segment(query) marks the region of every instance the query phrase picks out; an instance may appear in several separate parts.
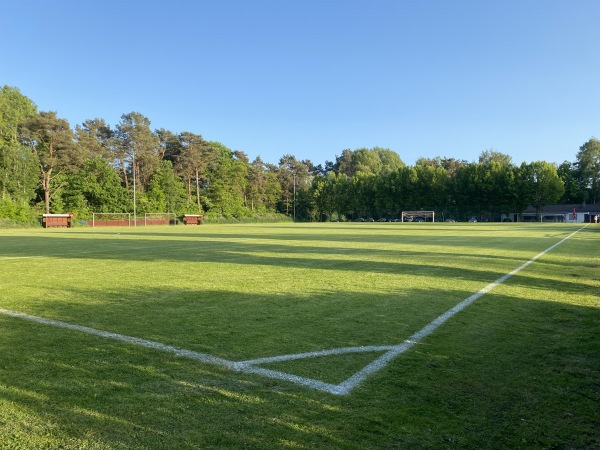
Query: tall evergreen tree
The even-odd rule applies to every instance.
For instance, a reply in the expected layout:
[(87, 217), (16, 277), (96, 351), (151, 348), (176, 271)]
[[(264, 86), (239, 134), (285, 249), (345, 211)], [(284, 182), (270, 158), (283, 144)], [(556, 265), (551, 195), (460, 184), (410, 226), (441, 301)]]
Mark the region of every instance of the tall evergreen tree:
[(87, 161), (96, 157), (100, 157), (112, 163), (114, 161), (111, 147), (114, 143), (114, 132), (104, 120), (99, 118), (85, 120), (81, 125), (76, 125), (75, 130), (75, 140), (79, 148), (75, 162), (76, 165), (81, 166)]
[(117, 144), (115, 148), (117, 160), (121, 163), (120, 164), (126, 187), (131, 186), (134, 176), (137, 184), (136, 189), (141, 192), (145, 191), (151, 178), (158, 169), (161, 159), (161, 149), (158, 137), (154, 134), (150, 128), (151, 123), (149, 119), (137, 112), (130, 112), (132, 113), (122, 115), (119, 124), (117, 125), (115, 135), (117, 139)]
[(258, 157), (248, 166), (248, 181), (246, 193), (247, 205), (251, 211), (260, 210), (265, 210), (266, 185), (267, 183), (266, 168), (260, 157)]
[(196, 207), (198, 212), (203, 212), (202, 199), (202, 194), (208, 185), (209, 169), (214, 168), (218, 159), (218, 153), (210, 143), (204, 140), (201, 135), (196, 134), (189, 132), (184, 132), (179, 135), (180, 149), (179, 153), (175, 158), (175, 168), (177, 173), (182, 177), (187, 188), (189, 201), (194, 196)]
[(50, 213), (50, 203), (53, 195), (61, 189), (67, 183), (63, 177), (61, 183), (53, 183), (54, 180), (60, 179), (61, 170), (69, 166), (72, 159), (74, 147), (73, 133), (67, 121), (57, 117), (56, 112), (40, 112), (39, 114), (30, 118), (23, 123), (21, 127), (22, 132), (21, 136), (22, 142), (30, 147), (33, 153), (37, 156), (40, 173), (40, 182), (43, 194), (45, 209), (46, 213)]
[(280, 158), (279, 165), (279, 174), (283, 191), (283, 195), (281, 209), (287, 215), (296, 217), (297, 195), (299, 190), (305, 190), (309, 188), (312, 177), (310, 173), (309, 168), (305, 162), (299, 160), (293, 155), (287, 154)]

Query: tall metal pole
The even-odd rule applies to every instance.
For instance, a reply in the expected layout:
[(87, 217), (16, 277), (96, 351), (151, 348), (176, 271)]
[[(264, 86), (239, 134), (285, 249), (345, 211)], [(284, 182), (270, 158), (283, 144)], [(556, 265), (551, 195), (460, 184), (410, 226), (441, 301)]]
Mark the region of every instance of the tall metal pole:
[(294, 171), (293, 176), (293, 220), (295, 223), (296, 217), (296, 175)]
[(134, 218), (134, 226), (137, 226), (136, 207), (136, 179), (135, 158), (135, 149), (133, 149), (132, 158), (133, 183), (133, 206), (134, 212), (133, 210)]

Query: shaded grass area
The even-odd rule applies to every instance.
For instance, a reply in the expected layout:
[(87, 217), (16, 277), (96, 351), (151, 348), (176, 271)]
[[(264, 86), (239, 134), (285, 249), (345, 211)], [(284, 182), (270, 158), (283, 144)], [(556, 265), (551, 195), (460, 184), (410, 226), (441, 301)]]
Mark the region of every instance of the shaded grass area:
[[(588, 228), (450, 320), (413, 350), (403, 355), (347, 396), (339, 397), (273, 380), (238, 373), (138, 347), (0, 316), (0, 441), (7, 448), (592, 448), (599, 446), (600, 354), (600, 265), (596, 255), (600, 240), (598, 230)], [(526, 261), (575, 229), (562, 226), (501, 227), (497, 226), (458, 227), (432, 226), (359, 228), (350, 225), (231, 227), (131, 232), (128, 238), (82, 230), (80, 234), (0, 231), (0, 307), (56, 318), (237, 359), (355, 345), (397, 344), (446, 309)], [(274, 363), (273, 368), (336, 382), (369, 360), (367, 354)], [(133, 256), (117, 251), (124, 247), (139, 249)]]

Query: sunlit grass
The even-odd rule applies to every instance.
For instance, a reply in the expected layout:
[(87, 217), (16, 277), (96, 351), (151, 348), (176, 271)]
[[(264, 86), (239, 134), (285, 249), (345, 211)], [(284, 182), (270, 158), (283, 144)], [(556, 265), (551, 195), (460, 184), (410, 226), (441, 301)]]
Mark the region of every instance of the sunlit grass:
[[(338, 397), (282, 382), (236, 372), (121, 343), (0, 316), (0, 440), (10, 448), (300, 448), (560, 447), (585, 448), (599, 443), (596, 432), (599, 376), (600, 236), (597, 227), (588, 227), (449, 321), (414, 350), (397, 359), (348, 396)], [(397, 344), (453, 306), (578, 229), (569, 224), (280, 224), (50, 230), (0, 230), (0, 308), (36, 315), (146, 339), (235, 360), (240, 360), (350, 346)], [(274, 363), (268, 367), (337, 384), (377, 355), (357, 354)]]

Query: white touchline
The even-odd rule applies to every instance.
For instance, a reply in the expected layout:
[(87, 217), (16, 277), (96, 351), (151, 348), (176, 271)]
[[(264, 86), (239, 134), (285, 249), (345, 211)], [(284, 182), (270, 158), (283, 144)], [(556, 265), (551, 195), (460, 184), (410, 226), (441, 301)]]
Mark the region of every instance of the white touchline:
[[(170, 353), (202, 362), (218, 365), (240, 372), (256, 374), (270, 378), (283, 380), (338, 395), (344, 395), (348, 394), (371, 375), (383, 368), (396, 357), (410, 349), (433, 332), (449, 319), (478, 299), (567, 240), (587, 226), (586, 225), (535, 256), (517, 268), (494, 281), (441, 315), (400, 344), (394, 345), (347, 347), (319, 351), (260, 358), (235, 362), (211, 355), (184, 349), (152, 341), (65, 322), (17, 312), (0, 308), (0, 314), (44, 324), (120, 341)], [(355, 353), (361, 352), (386, 352), (346, 380), (337, 385), (318, 380), (264, 368), (256, 366), (263, 364), (309, 358)]]
[(408, 339), (369, 364), (342, 383), (338, 387), (341, 393), (347, 394), (354, 388), (361, 383), (368, 377), (382, 368), (386, 365), (393, 359), (411, 348), (424, 338), (432, 333), (450, 318), (468, 306), (483, 295), (489, 292), (494, 288), (522, 270), (550, 251), (570, 238), (582, 229), (579, 229), (537, 255), (517, 268), (489, 284), (479, 291), (461, 302), (435, 319), (419, 331), (408, 338)]

